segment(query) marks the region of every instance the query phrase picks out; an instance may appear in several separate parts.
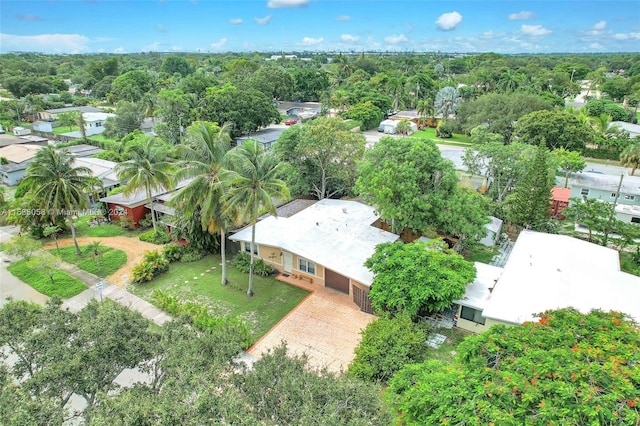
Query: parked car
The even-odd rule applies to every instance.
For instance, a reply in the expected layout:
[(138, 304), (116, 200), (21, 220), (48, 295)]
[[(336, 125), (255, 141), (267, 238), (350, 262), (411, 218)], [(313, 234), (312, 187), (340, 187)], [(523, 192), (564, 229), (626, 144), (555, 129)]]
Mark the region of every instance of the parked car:
[(297, 120), (291, 118), (286, 120), (285, 120), (284, 124), (288, 126), (297, 124)]

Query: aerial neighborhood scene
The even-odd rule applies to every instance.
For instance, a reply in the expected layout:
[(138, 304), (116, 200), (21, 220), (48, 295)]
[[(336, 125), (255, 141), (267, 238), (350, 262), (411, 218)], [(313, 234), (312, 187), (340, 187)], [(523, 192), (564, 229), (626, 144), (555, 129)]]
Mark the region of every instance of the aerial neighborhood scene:
[(559, 425), (640, 425), (640, 43), (640, 6), (632, 0), (501, 1), (159, 0), (116, 2), (105, 0), (9, 0), (0, 2), (0, 425), (9, 425)]

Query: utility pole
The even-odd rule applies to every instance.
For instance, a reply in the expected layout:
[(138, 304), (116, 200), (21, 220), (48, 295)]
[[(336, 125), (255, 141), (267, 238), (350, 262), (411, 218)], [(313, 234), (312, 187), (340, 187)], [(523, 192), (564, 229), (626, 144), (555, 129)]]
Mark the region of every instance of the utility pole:
[(620, 193), (622, 182), (623, 182), (624, 174), (621, 173), (619, 183), (617, 188), (616, 193), (610, 215), (607, 221), (607, 225), (605, 231), (603, 243), (603, 246), (607, 247), (609, 233), (611, 228), (611, 223), (614, 218), (615, 214), (615, 210)]

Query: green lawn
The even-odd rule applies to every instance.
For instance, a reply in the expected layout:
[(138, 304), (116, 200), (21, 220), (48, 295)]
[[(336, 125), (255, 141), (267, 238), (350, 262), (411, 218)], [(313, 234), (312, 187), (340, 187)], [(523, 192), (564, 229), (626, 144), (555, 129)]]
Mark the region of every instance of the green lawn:
[(63, 298), (68, 298), (77, 295), (88, 288), (83, 282), (73, 277), (61, 270), (56, 270), (53, 275), (54, 284), (52, 284), (50, 277), (42, 272), (32, 269), (28, 266), (26, 260), (21, 260), (14, 263), (7, 268), (12, 274), (35, 289), (39, 292), (48, 296), (59, 296)]
[(360, 128), (360, 127), (362, 124), (362, 122), (358, 120), (348, 119), (343, 121), (344, 127), (345, 129), (350, 131), (351, 130), (356, 127)]
[(486, 247), (480, 244), (477, 244), (469, 249), (465, 256), (466, 260), (473, 262), (479, 262), (489, 264), (492, 260), (494, 256), (498, 254), (498, 249), (495, 247)]
[(139, 230), (124, 229), (117, 223), (102, 224), (94, 226), (89, 226), (88, 222), (91, 216), (84, 216), (79, 218), (75, 221), (77, 236), (80, 237), (102, 237), (125, 236), (131, 237), (132, 236), (138, 236), (142, 232)]
[(430, 128), (426, 128), (416, 132), (412, 134), (413, 137), (417, 137), (435, 140), (438, 143), (449, 144), (453, 145), (462, 144), (465, 146), (471, 143), (470, 137), (466, 135), (453, 133), (452, 138), (443, 139), (443, 138), (436, 137), (435, 128)]
[(638, 276), (640, 276), (640, 265), (634, 261), (632, 253), (626, 252), (620, 252), (620, 258), (621, 270), (628, 273)]
[(220, 255), (210, 255), (197, 262), (185, 263), (177, 262), (171, 264), (168, 272), (161, 275), (150, 282), (129, 287), (132, 292), (148, 301), (153, 302), (151, 295), (154, 290), (158, 289), (177, 296), (183, 301), (192, 301), (202, 303), (209, 307), (214, 316), (238, 316), (246, 320), (256, 340), (262, 336), (309, 294), (306, 290), (283, 283), (272, 278), (254, 277), (254, 296), (249, 298), (246, 294), (248, 283), (248, 275), (238, 271), (232, 266), (228, 266), (228, 275), (229, 285), (221, 286)]
[(88, 139), (99, 142), (118, 142), (118, 139), (108, 138), (101, 134), (96, 134), (98, 135), (89, 136)]
[[(125, 251), (114, 249), (110, 247), (102, 246), (99, 251), (100, 255), (98, 259), (95, 258), (93, 252), (90, 251), (88, 245), (83, 245), (79, 247), (83, 253), (78, 257), (75, 252), (75, 246), (61, 248), (59, 255), (65, 262), (77, 265), (81, 269), (98, 276), (102, 277), (107, 276), (112, 274), (122, 267), (127, 262), (127, 257)], [(58, 252), (55, 248), (48, 251), (53, 255), (58, 255)]]
[(53, 133), (58, 135), (75, 131), (79, 131), (79, 127), (78, 126), (74, 126), (68, 127), (70, 126), (59, 126), (54, 128), (53, 129)]

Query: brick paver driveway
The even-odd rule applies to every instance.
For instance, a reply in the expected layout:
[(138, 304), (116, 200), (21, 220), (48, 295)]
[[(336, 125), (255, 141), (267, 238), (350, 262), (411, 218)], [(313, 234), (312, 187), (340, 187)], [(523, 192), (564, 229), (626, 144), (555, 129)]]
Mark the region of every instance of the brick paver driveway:
[(295, 354), (307, 353), (310, 365), (317, 367), (324, 367), (333, 372), (345, 371), (354, 357), (354, 350), (360, 340), (360, 331), (376, 317), (363, 312), (352, 302), (349, 296), (317, 285), (301, 283), (296, 280), (288, 279), (282, 279), (313, 292), (285, 317), (251, 348), (248, 352), (258, 357), (264, 352), (271, 348), (278, 346), (282, 341), (286, 342), (290, 353)]

